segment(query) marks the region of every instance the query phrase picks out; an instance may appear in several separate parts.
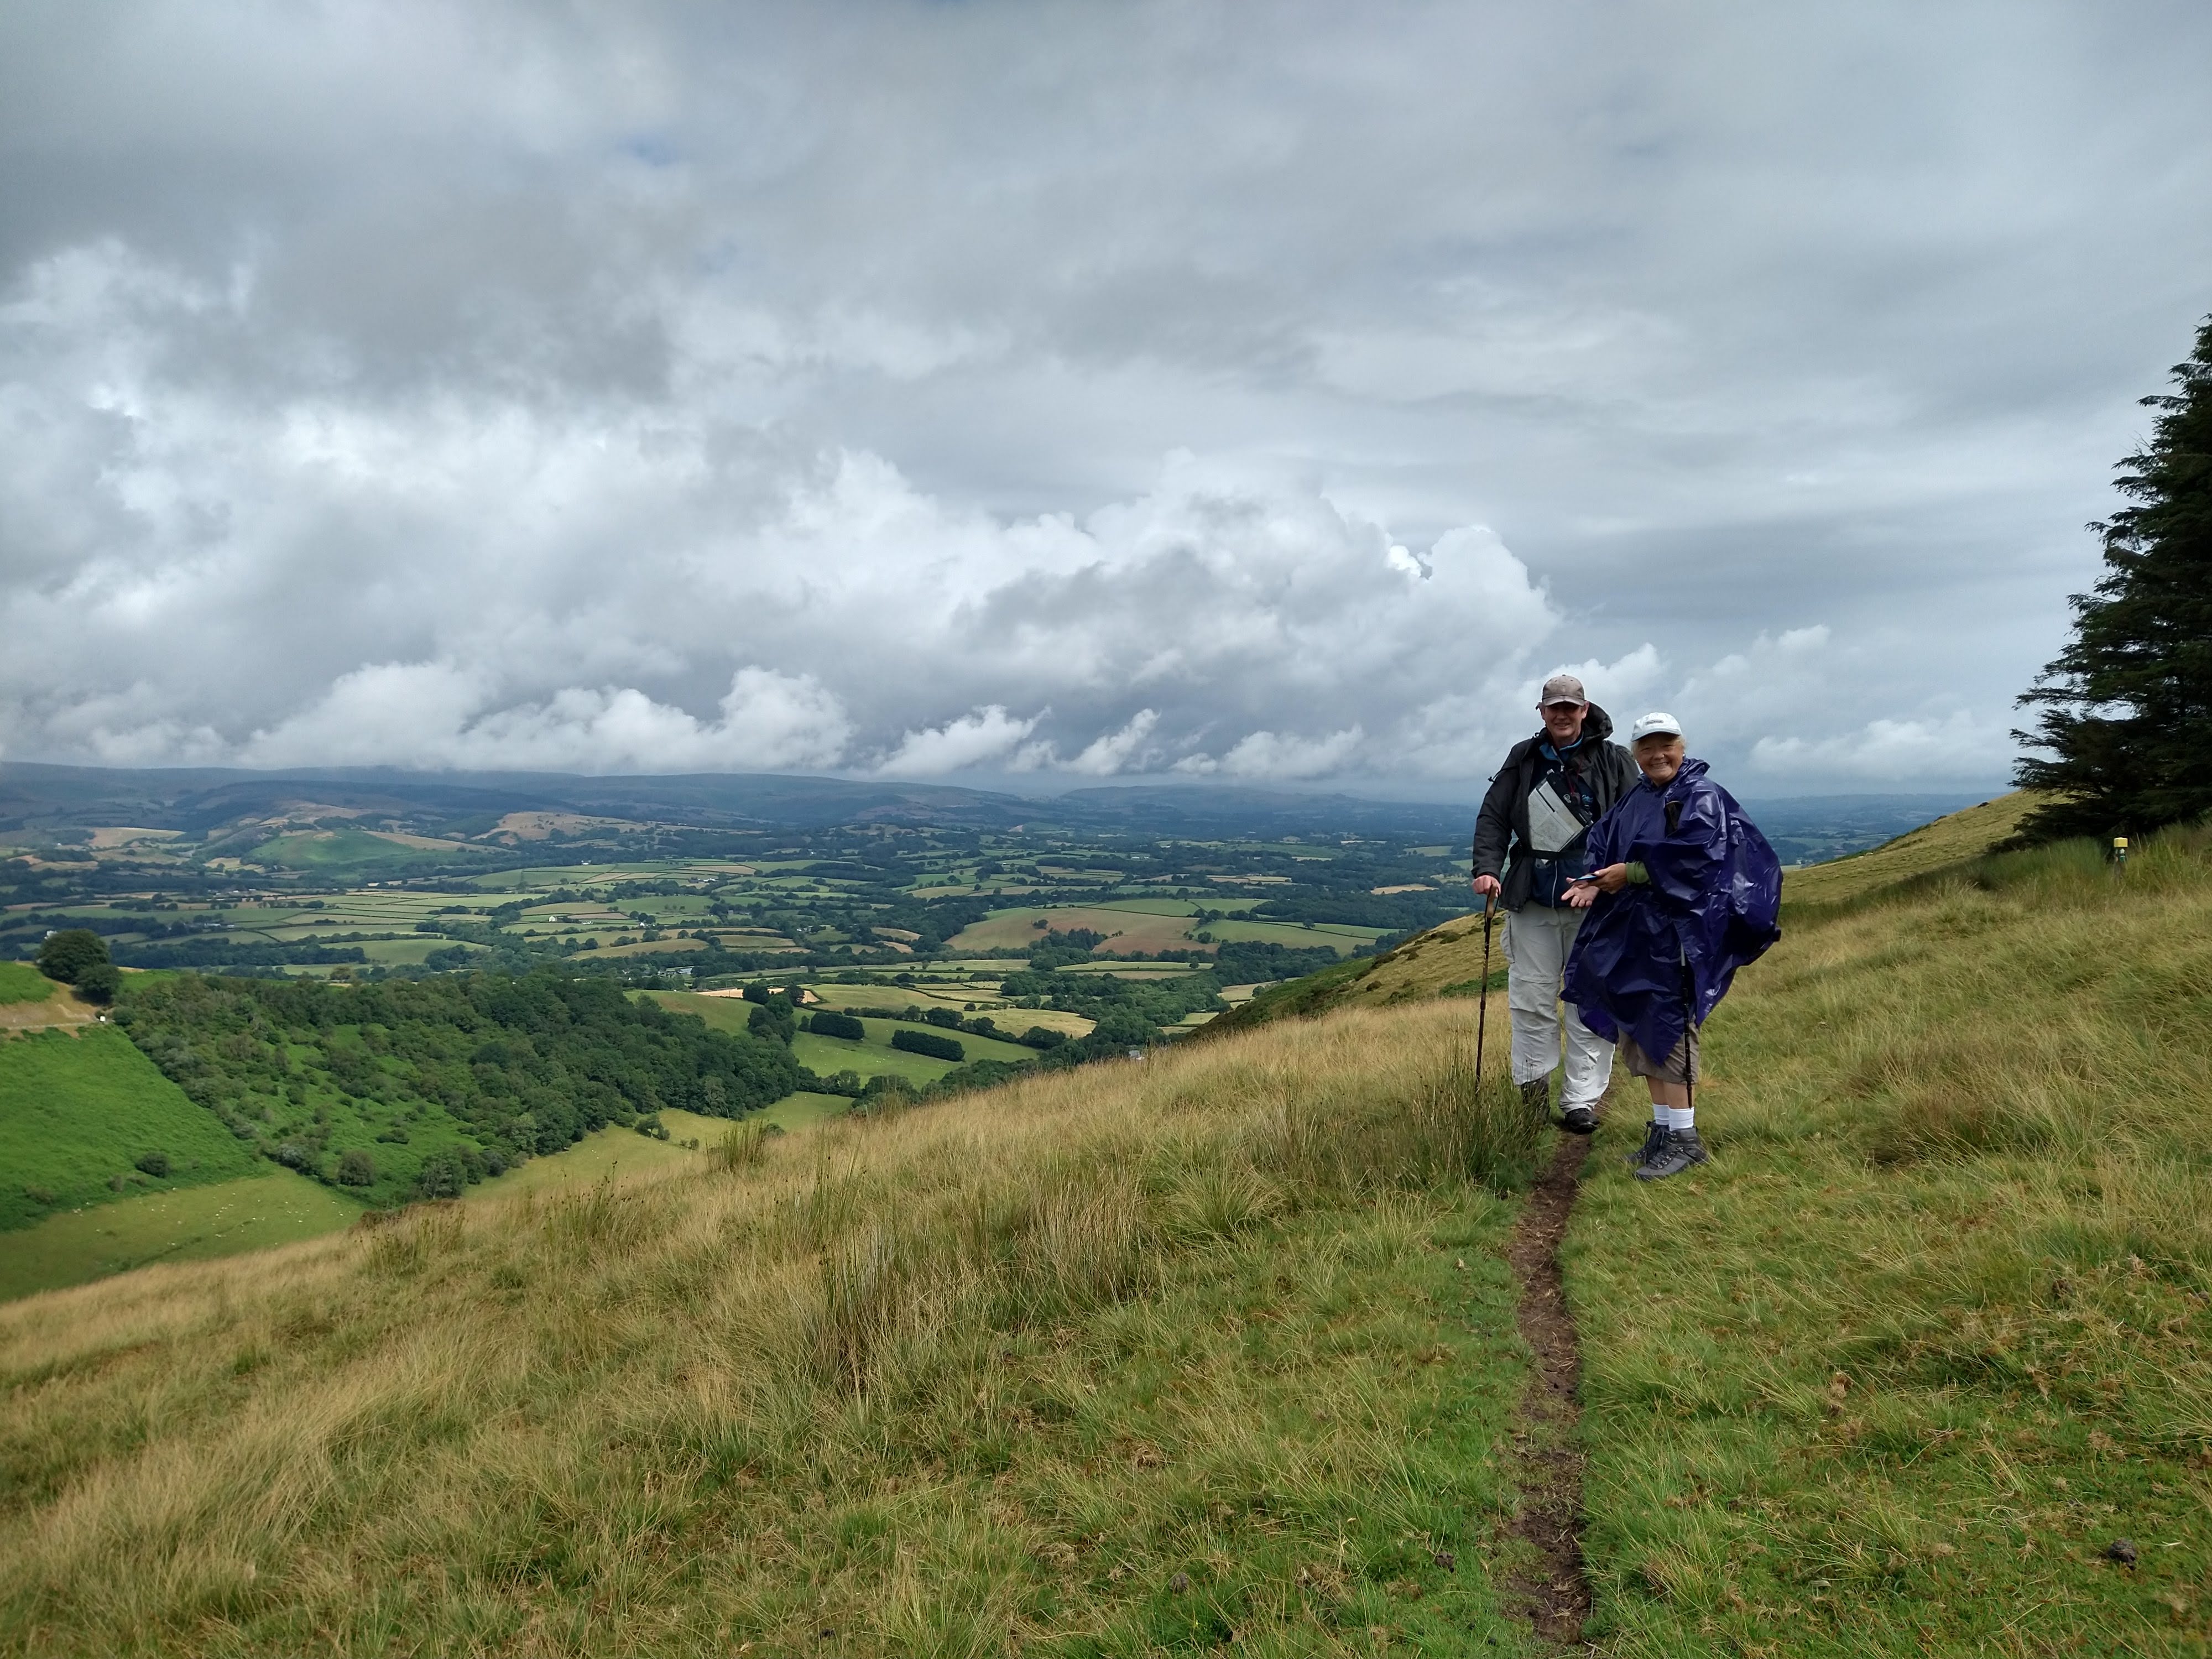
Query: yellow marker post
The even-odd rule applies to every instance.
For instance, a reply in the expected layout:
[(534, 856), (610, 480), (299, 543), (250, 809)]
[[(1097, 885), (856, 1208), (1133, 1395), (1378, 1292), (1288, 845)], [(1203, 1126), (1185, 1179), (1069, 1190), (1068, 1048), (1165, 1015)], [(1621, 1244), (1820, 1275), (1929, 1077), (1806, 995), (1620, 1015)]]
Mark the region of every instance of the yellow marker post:
[(2124, 873), (2129, 846), (2128, 837), (2117, 836), (2112, 842), (2112, 856), (2116, 867)]

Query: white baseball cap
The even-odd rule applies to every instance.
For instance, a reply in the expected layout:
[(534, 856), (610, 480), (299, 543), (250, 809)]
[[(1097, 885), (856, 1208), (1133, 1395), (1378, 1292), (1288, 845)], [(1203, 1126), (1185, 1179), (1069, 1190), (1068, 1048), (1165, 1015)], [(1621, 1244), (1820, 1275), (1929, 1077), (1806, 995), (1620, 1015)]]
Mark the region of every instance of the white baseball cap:
[(1663, 711), (1653, 711), (1642, 715), (1634, 722), (1630, 732), (1631, 744), (1650, 736), (1659, 735), (1683, 736), (1683, 729), (1674, 716)]

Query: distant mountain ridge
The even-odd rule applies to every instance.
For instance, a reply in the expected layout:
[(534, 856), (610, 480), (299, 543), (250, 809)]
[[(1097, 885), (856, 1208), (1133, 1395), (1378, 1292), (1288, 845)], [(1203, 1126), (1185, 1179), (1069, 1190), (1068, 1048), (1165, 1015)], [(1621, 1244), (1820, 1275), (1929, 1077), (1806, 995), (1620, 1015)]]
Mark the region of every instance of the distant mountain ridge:
[(1063, 823), (1070, 828), (1218, 836), (1365, 832), (1456, 840), (1468, 830), (1472, 807), (1208, 786), (1091, 787), (1047, 799), (951, 785), (763, 774), (590, 776), (546, 773), (422, 773), (379, 768), (301, 769), (276, 772), (205, 768), (127, 769), (0, 762), (0, 831), (41, 832), (120, 824), (199, 833), (240, 820), (358, 814), (439, 826), (447, 834), (480, 834), (509, 812), (556, 811), (726, 829), (810, 829), (869, 822), (987, 828)]

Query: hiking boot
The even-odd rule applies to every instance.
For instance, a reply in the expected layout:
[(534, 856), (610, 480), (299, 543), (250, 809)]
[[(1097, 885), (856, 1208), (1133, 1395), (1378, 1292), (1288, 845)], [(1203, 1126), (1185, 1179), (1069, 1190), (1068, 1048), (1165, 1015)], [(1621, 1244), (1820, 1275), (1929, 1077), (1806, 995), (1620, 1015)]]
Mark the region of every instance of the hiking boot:
[(1585, 1135), (1594, 1133), (1597, 1127), (1597, 1119), (1594, 1109), (1587, 1104), (1566, 1107), (1562, 1112), (1561, 1125), (1567, 1133)]
[(1520, 1085), (1520, 1092), (1524, 1109), (1531, 1116), (1540, 1120), (1549, 1118), (1550, 1079), (1547, 1077)]
[(1708, 1161), (1708, 1156), (1695, 1129), (1666, 1131), (1666, 1139), (1644, 1164), (1634, 1172), (1638, 1180), (1660, 1180), (1674, 1176)]
[(1647, 1125), (1647, 1135), (1639, 1150), (1624, 1160), (1631, 1168), (1639, 1171), (1653, 1159), (1665, 1146), (1669, 1132), (1667, 1126), (1654, 1121)]

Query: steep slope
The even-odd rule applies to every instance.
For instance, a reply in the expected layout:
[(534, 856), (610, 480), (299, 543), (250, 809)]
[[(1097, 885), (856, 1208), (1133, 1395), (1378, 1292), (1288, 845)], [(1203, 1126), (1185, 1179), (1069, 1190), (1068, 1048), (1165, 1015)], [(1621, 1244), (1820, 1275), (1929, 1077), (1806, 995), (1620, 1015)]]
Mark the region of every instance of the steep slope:
[(2011, 840), (2039, 798), (2028, 791), (2017, 791), (1937, 819), (1866, 852), (1788, 871), (1784, 878), (1784, 902), (1792, 905), (1834, 902), (1854, 898), (1887, 885), (1974, 859)]
[(422, 1207), (398, 1223), (229, 1261), (159, 1268), (0, 1308), (0, 1651), (52, 1653), (381, 1651), (1007, 1653), (1018, 1644), (1093, 1654), (1249, 1644), (1262, 1651), (1360, 1651), (1395, 1635), (1428, 1649), (1516, 1649), (1487, 1560), (1510, 1557), (1510, 1417), (1524, 1376), (1502, 1246), (1514, 1209), (1487, 1189), (1531, 1162), (1531, 1132), (1499, 1090), (1479, 1103), (1437, 1009), (1351, 1016), (1148, 1061), (1065, 1073), (892, 1119), (838, 1124), (779, 1141), (740, 1127), (712, 1171), (668, 1173), (555, 1198)]

